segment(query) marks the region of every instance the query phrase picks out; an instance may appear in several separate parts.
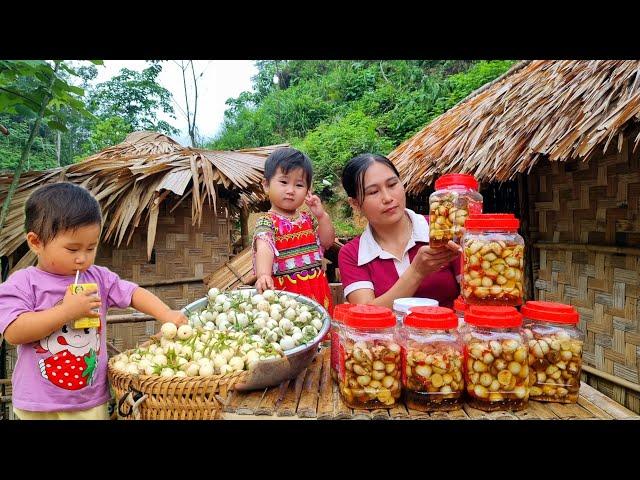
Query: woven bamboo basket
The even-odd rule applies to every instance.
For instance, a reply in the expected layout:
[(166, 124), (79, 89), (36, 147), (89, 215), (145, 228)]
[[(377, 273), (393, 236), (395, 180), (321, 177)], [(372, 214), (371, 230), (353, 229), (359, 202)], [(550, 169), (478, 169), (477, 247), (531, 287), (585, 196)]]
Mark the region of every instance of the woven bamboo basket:
[[(114, 357), (109, 360), (108, 368), (109, 380), (114, 390), (118, 407), (118, 418), (132, 420), (215, 420), (221, 417), (222, 409), (228, 393), (237, 382), (242, 382), (250, 371), (233, 372), (222, 375), (187, 377), (163, 377), (156, 375), (133, 375), (113, 369)], [(131, 354), (133, 349), (124, 353)]]

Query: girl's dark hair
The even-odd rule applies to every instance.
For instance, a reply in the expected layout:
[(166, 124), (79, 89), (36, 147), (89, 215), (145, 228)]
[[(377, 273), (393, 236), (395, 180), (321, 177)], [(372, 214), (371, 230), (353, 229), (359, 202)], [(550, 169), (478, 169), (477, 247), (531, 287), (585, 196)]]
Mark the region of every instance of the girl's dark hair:
[(60, 233), (69, 230), (74, 230), (85, 225), (101, 225), (102, 219), (99, 203), (88, 190), (75, 184), (63, 182), (44, 185), (33, 192), (28, 199), (25, 206), (25, 233), (34, 232), (45, 245)]
[(296, 149), (287, 147), (278, 149), (271, 153), (267, 158), (265, 163), (264, 175), (268, 183), (280, 168), (286, 176), (292, 169), (302, 168), (304, 177), (308, 187), (310, 187), (312, 182), (313, 170), (311, 162), (307, 155)]
[(355, 199), (360, 203), (364, 196), (364, 176), (369, 167), (375, 162), (381, 163), (389, 167), (399, 178), (399, 174), (394, 164), (386, 157), (378, 154), (366, 153), (357, 156), (349, 160), (345, 166), (342, 173), (342, 184), (348, 196)]

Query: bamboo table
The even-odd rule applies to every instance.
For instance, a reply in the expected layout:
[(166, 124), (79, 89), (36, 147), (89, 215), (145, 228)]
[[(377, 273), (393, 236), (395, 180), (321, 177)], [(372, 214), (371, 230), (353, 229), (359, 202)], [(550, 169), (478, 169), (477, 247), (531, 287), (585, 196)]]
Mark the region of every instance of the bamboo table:
[(295, 379), (285, 382), (278, 386), (251, 392), (231, 392), (223, 408), (223, 419), (258, 419), (263, 420), (308, 419), (312, 420), (351, 419), (408, 419), (423, 420), (436, 419), (467, 420), (471, 419), (546, 420), (577, 419), (633, 419), (640, 420), (640, 416), (606, 396), (584, 382), (581, 383), (579, 401), (575, 404), (564, 404), (530, 401), (527, 408), (521, 411), (508, 411), (486, 412), (471, 407), (465, 404), (462, 409), (449, 412), (424, 413), (408, 408), (401, 403), (391, 409), (367, 410), (352, 409), (346, 406), (339, 395), (337, 385), (330, 376), (330, 350), (326, 348), (317, 354), (311, 365)]

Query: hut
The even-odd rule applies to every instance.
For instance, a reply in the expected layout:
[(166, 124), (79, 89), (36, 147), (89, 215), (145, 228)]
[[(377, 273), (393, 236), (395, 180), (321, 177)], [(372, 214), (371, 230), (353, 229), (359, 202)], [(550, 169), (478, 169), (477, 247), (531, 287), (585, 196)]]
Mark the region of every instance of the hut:
[[(636, 412), (640, 412), (640, 163), (640, 61), (603, 61), (527, 61), (519, 63), (501, 77), (477, 90), (395, 149), (389, 157), (397, 166), (410, 197), (422, 203), (437, 175), (454, 172), (474, 174), (482, 183), (482, 193), (491, 193), (493, 211), (513, 211), (521, 220), (521, 232), (527, 243), (527, 298), (562, 302), (576, 306), (581, 315), (579, 327), (586, 336), (584, 379), (604, 393)], [(510, 203), (495, 193), (505, 189), (512, 192)]]

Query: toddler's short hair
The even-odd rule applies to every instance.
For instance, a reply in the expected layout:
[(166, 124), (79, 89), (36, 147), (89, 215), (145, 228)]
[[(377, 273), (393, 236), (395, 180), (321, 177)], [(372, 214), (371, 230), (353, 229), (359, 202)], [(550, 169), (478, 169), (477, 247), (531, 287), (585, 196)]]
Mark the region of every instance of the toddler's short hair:
[(265, 165), (264, 175), (268, 183), (277, 172), (280, 167), (286, 176), (292, 169), (302, 168), (304, 177), (307, 183), (307, 187), (311, 187), (313, 172), (312, 164), (308, 156), (296, 149), (287, 147), (278, 149), (271, 153), (266, 160)]
[(88, 190), (72, 183), (62, 182), (44, 185), (33, 192), (28, 199), (25, 206), (25, 233), (34, 232), (44, 244), (54, 239), (58, 234), (68, 230), (74, 230), (85, 225), (102, 224), (102, 217), (99, 203)]

